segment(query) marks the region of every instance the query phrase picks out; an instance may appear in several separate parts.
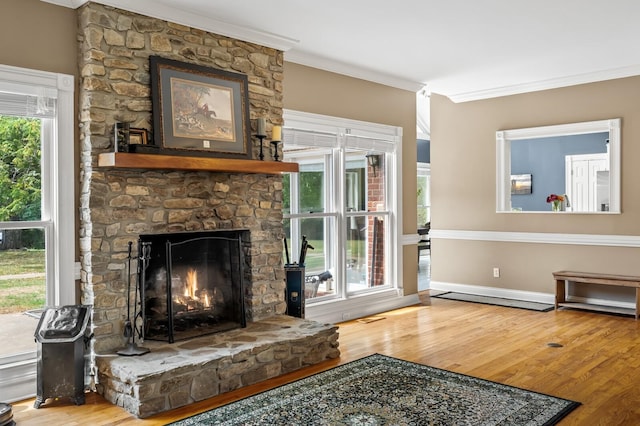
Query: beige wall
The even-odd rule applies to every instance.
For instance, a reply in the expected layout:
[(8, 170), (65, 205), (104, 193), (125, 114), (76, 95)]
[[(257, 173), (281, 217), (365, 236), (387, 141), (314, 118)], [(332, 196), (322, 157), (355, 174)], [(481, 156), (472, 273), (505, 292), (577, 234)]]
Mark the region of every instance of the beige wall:
[(7, 65), (73, 75), (77, 75), (77, 57), (78, 51), (76, 38), (77, 30), (77, 12), (72, 9), (53, 5), (37, 0), (2, 0), (0, 18), (0, 63)]
[[(2, 0), (0, 18), (0, 64), (51, 72), (74, 75), (77, 92), (78, 78), (77, 10), (54, 5), (37, 0)], [(79, 158), (77, 122), (77, 100), (76, 102), (74, 118), (76, 124), (74, 142), (75, 150), (75, 158)], [(75, 193), (78, 200), (78, 184), (79, 168), (75, 167)], [(78, 218), (76, 218), (76, 229), (80, 228)], [(76, 242), (76, 260), (79, 252), (78, 246)]]
[[(415, 234), (416, 226), (416, 121), (415, 93), (291, 63), (285, 62), (284, 83), (284, 107), (288, 109), (398, 126), (403, 127), (403, 234)], [(77, 10), (53, 5), (37, 0), (2, 0), (3, 12), (0, 16), (0, 63), (15, 66), (74, 75), (78, 76)], [(417, 291), (415, 246), (404, 246), (404, 285), (406, 295)]]
[[(640, 193), (637, 186), (640, 181), (640, 168), (635, 164), (640, 155), (640, 109), (637, 104), (640, 94), (640, 76), (539, 92), (457, 104), (442, 96), (431, 96), (432, 230), (456, 230), (616, 235), (640, 236)], [(614, 118), (622, 118), (621, 139), (622, 165), (622, 214), (614, 215), (507, 213), (497, 214), (495, 210), (495, 132), (499, 130)], [(437, 282), (486, 286), (518, 290), (554, 293), (551, 272), (564, 269), (627, 274), (640, 274), (637, 260), (640, 252), (637, 248), (494, 242), (434, 239), (432, 246), (432, 281)], [(501, 267), (501, 278), (492, 278), (492, 267)]]
[[(402, 184), (403, 234), (416, 234), (417, 226), (416, 131), (416, 94), (412, 92), (292, 63), (284, 62), (284, 105), (286, 109), (403, 127), (402, 165)], [(405, 294), (413, 294), (417, 292), (417, 257), (415, 244), (403, 247), (403, 279)], [(393, 192), (401, 188), (390, 188)]]

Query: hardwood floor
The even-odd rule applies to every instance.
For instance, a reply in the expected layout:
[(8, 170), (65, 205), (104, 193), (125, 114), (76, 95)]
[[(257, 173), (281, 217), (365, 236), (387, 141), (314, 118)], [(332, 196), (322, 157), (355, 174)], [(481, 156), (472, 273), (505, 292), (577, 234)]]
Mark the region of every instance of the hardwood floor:
[[(628, 317), (572, 310), (551, 311), (546, 313), (430, 298), (427, 293), (421, 293), (422, 304), (381, 314), (385, 319), (368, 323), (353, 321), (340, 324), (340, 340), (341, 358), (226, 394), (144, 420), (138, 419), (94, 394), (88, 394), (85, 406), (73, 406), (66, 398), (35, 410), (31, 399), (13, 404), (14, 418), (19, 426), (34, 425), (162, 425), (299, 378), (376, 352), (543, 393), (578, 401), (584, 403), (559, 424), (563, 425), (640, 425), (640, 322)], [(550, 347), (548, 343), (558, 343), (563, 347)]]

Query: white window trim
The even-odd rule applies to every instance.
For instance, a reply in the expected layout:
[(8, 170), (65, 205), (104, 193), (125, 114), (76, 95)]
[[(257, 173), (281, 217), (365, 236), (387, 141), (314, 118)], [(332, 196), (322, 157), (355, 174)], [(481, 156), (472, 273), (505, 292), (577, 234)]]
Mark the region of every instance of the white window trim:
[[(75, 247), (74, 134), (74, 76), (8, 66), (0, 64), (0, 89), (9, 90), (13, 87), (19, 93), (31, 93), (38, 94), (43, 89), (57, 98), (57, 117), (53, 126), (43, 125), (43, 132), (52, 132), (53, 145), (42, 157), (51, 164), (43, 164), (43, 185), (48, 185), (43, 190), (44, 196), (49, 197), (48, 203), (50, 207), (43, 212), (43, 219), (49, 219), (50, 223), (44, 226), (47, 240), (47, 283), (54, 283), (48, 289), (47, 305), (64, 305), (76, 303), (75, 284)], [(2, 400), (10, 402), (35, 396), (36, 387), (36, 356), (35, 352), (18, 355), (8, 363), (0, 365), (0, 386), (3, 390)], [(6, 227), (23, 227), (29, 223), (11, 224)]]
[[(417, 303), (417, 295), (404, 296), (403, 291), (402, 198), (402, 135), (403, 129), (399, 127), (290, 110), (284, 110), (283, 115), (285, 128), (287, 127), (331, 134), (349, 134), (366, 138), (382, 138), (393, 141), (393, 153), (389, 156), (391, 160), (385, 165), (387, 173), (386, 187), (389, 188), (387, 201), (391, 224), (391, 258), (389, 264), (391, 269), (389, 278), (397, 287), (371, 293), (351, 295), (346, 299), (334, 299), (307, 305), (306, 310), (306, 317), (322, 322), (337, 322), (373, 314)], [(343, 202), (342, 194), (338, 194), (337, 202)], [(345, 179), (339, 177), (343, 185)]]
[[(423, 177), (427, 177), (427, 184), (430, 185), (431, 173), (431, 163), (423, 163), (417, 162), (417, 178)], [(424, 207), (431, 208), (430, 195), (430, 188), (428, 188), (427, 204), (423, 206), (418, 203), (418, 207)], [(421, 225), (423, 224), (418, 224)]]

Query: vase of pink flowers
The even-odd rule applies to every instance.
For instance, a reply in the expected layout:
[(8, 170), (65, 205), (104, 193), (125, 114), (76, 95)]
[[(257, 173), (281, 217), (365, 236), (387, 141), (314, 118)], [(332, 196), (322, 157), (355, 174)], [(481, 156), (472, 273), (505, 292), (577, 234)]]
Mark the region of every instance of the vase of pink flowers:
[(562, 207), (564, 200), (565, 202), (565, 197), (562, 195), (554, 194), (550, 194), (547, 198), (546, 202), (551, 204), (552, 210), (553, 212), (562, 211)]

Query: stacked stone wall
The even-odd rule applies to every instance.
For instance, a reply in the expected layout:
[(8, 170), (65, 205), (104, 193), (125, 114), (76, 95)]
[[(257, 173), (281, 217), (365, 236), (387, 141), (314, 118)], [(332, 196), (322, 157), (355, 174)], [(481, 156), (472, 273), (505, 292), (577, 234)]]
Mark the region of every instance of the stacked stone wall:
[[(251, 247), (247, 256), (249, 270), (245, 296), (248, 321), (254, 321), (285, 313), (284, 274), (282, 267), (282, 181), (280, 176), (205, 172), (130, 170), (97, 167), (98, 154), (113, 150), (113, 129), (116, 122), (128, 122), (133, 127), (146, 129), (153, 135), (149, 56), (153, 55), (247, 75), (251, 125), (255, 134), (257, 117), (266, 117), (269, 134), (273, 125), (282, 125), (282, 98), (283, 56), (281, 51), (93, 3), (87, 3), (79, 11), (80, 88), (79, 92), (81, 185), (80, 232), (82, 303), (93, 305), (94, 352), (105, 353), (124, 346), (123, 323), (126, 316), (127, 260), (128, 241), (136, 242), (139, 234), (238, 228), (250, 230)], [(257, 159), (257, 141), (252, 140), (253, 157)]]

